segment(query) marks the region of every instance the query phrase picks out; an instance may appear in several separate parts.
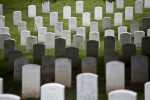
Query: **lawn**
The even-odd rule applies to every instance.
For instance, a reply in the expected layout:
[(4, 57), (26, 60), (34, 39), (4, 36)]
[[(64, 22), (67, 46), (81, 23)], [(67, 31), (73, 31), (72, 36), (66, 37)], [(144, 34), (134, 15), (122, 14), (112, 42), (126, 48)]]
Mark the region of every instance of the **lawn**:
[[(20, 38), (18, 35), (18, 26), (13, 25), (13, 11), (22, 11), (22, 16), (23, 21), (27, 21), (27, 25), (28, 25), (27, 29), (32, 32), (31, 33), (31, 34), (37, 36), (37, 32), (34, 32), (34, 18), (28, 18), (28, 5), (32, 4), (36, 5), (37, 9), (37, 16), (43, 16), (44, 20), (43, 21), (43, 25), (48, 28), (48, 32), (54, 32), (54, 27), (50, 25), (50, 21), (49, 14), (43, 14), (42, 11), (42, 6), (40, 1), (38, 0), (0, 0), (0, 4), (3, 4), (4, 8), (4, 14), (6, 21), (6, 27), (10, 27), (10, 33), (12, 38), (16, 40), (16, 48), (17, 50), (21, 50), (23, 53), (23, 57), (29, 59), (31, 64), (32, 62), (33, 64), (33, 54), (28, 54), (24, 51), (26, 51), (25, 46), (21, 46), (20, 43)], [(21, 95), (21, 84), (17, 84), (13, 82), (13, 72), (9, 72), (8, 67), (8, 61), (3, 59), (3, 55), (4, 56), (3, 50), (0, 50), (0, 77), (4, 78), (4, 92), (6, 93), (10, 93), (18, 95), (22, 96)], [(107, 97), (105, 89), (105, 81), (104, 52), (104, 41), (103, 43), (104, 37), (104, 33), (102, 30), (102, 20), (98, 21), (99, 23), (100, 41), (100, 45), (98, 61), (98, 66), (99, 86), (99, 93), (98, 91), (99, 96), (99, 100), (107, 100)], [(73, 0), (58, 0), (58, 2), (52, 4), (51, 2), (50, 10), (51, 12), (55, 11), (59, 13), (59, 22), (64, 22), (64, 30), (68, 30), (68, 20), (63, 20), (63, 6), (71, 6), (72, 10), (72, 16), (77, 18), (78, 23), (78, 27), (80, 26), (81, 28), (82, 24), (82, 15), (80, 14), (76, 14), (76, 8), (75, 10), (76, 4), (75, 6), (76, 2)], [(84, 2), (84, 12), (90, 12), (91, 14), (91, 21), (95, 21), (94, 18), (94, 7), (101, 6), (103, 7), (103, 17), (111, 17), (112, 19), (112, 29), (116, 31), (115, 32), (116, 37), (118, 36), (117, 34), (118, 30), (117, 32), (118, 27), (113, 26), (114, 24), (114, 14), (106, 14), (105, 11), (105, 2), (102, 0), (83, 0)], [(130, 68), (126, 68), (126, 89), (129, 89), (137, 92), (138, 94), (138, 100), (144, 100), (144, 86), (142, 87), (137, 87), (135, 88), (131, 87), (130, 80)], [(80, 73), (81, 73), (81, 68), (77, 71), (73, 71), (72, 88), (70, 89), (66, 89), (66, 100), (76, 100), (76, 75)], [(142, 14), (134, 14), (134, 20), (132, 21), (123, 21), (123, 26), (127, 26), (128, 28), (129, 33), (130, 31), (130, 23), (134, 21), (136, 21), (140, 22), (140, 28), (141, 30), (142, 18), (143, 17), (149, 17), (150, 15), (150, 10), (148, 9), (144, 9), (144, 13)], [(128, 6), (133, 6), (133, 8), (135, 4), (135, 0), (124, 0), (125, 2), (125, 7)], [(116, 42), (116, 49), (119, 53), (120, 59), (122, 62), (122, 53), (119, 49), (119, 44), (120, 43)], [(86, 55), (86, 49), (84, 51), (80, 51), (80, 66), (81, 64), (81, 59), (85, 57)], [(114, 12), (122, 12), (124, 15), (125, 9), (116, 9), (116, 2), (114, 5)], [(46, 50), (46, 55), (54, 55), (54, 50)], [(90, 28), (86, 26), (86, 33), (87, 39), (88, 41)], [(141, 54), (141, 50), (139, 47), (137, 50), (137, 54)], [(27, 100), (41, 100), (39, 99), (34, 99), (31, 98)], [(72, 33), (72, 38), (73, 36), (76, 33)], [(85, 42), (85, 46), (86, 48), (86, 43)]]

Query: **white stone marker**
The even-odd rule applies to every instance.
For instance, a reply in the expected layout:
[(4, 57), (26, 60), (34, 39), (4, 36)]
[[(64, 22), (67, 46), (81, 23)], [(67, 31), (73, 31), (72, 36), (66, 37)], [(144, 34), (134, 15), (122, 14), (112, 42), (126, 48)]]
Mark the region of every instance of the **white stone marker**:
[(133, 20), (133, 7), (125, 7), (125, 20)]
[(24, 30), (20, 32), (22, 33), (19, 35), (21, 35), (20, 39), (21, 37), (20, 42), (22, 46), (26, 46), (26, 38), (30, 36), (30, 31)]
[(45, 34), (45, 43), (46, 49), (54, 49), (55, 47), (55, 34), (50, 32), (49, 32)]
[(50, 5), (49, 1), (45, 1), (47, 2), (43, 2), (42, 5), (42, 12), (45, 13), (50, 13)]
[(61, 35), (63, 32), (63, 22), (58, 22), (56, 23), (55, 24), (55, 36), (61, 36)]
[(0, 28), (5, 27), (5, 16), (0, 15)]
[(76, 34), (78, 34), (83, 35), (84, 39), (85, 42), (86, 38), (86, 28), (84, 27), (77, 27)]
[(134, 34), (134, 43), (136, 46), (137, 47), (141, 47), (142, 45), (142, 38), (145, 37), (145, 32), (143, 31), (135, 31)]
[(76, 32), (77, 26), (77, 17), (70, 17), (68, 23), (69, 21), (68, 26), (69, 24), (69, 30), (72, 32)]
[(84, 50), (84, 39), (83, 35), (77, 34), (73, 36), (73, 47), (75, 47), (79, 49), (80, 50)]
[(77, 100), (98, 100), (98, 75), (90, 73), (82, 73), (84, 74), (79, 74), (77, 77)]
[(103, 31), (110, 29), (111, 29), (111, 17), (104, 17), (103, 20)]
[(37, 37), (35, 36), (30, 36), (26, 38), (26, 53), (32, 53), (33, 51), (33, 45), (36, 44), (37, 44)]
[(69, 6), (64, 6), (63, 9), (63, 19), (69, 19), (71, 16), (71, 7)]
[(136, 1), (135, 2), (135, 14), (142, 14), (143, 12), (143, 1), (142, 0), (138, 0)]
[(50, 24), (51, 26), (55, 26), (55, 25), (58, 21), (58, 12), (51, 12), (50, 15)]
[(108, 96), (108, 100), (137, 100), (137, 93), (129, 90), (116, 90), (111, 92), (110, 92)]
[(122, 26), (123, 20), (123, 14), (121, 13), (115, 13), (114, 16), (114, 26)]
[(119, 27), (118, 28), (118, 41), (120, 41), (120, 34), (124, 32), (127, 32), (127, 27), (125, 26), (121, 26)]
[(99, 23), (97, 22), (91, 22), (90, 25), (90, 32), (99, 32)]
[[(96, 41), (100, 42), (100, 36), (99, 32), (90, 32), (89, 35), (89, 40), (96, 40)], [(100, 44), (101, 43), (99, 43), (99, 44)]]
[(41, 86), (41, 99), (39, 100), (65, 100), (65, 86), (61, 84), (55, 83), (48, 83)]
[(3, 33), (11, 33), (9, 31), (9, 27), (3, 27), (1, 28), (0, 29), (0, 34)]
[(31, 17), (36, 17), (36, 5), (29, 5), (28, 8), (28, 17), (33, 18)]
[(3, 15), (3, 6), (4, 5), (0, 4), (0, 15)]
[(116, 3), (116, 8), (124, 8), (124, 0), (117, 0)]
[(122, 50), (123, 45), (129, 43), (131, 43), (131, 33), (125, 32), (123, 33), (121, 33), (120, 36), (120, 49)]
[(150, 36), (150, 29), (147, 29), (147, 36)]
[(84, 7), (84, 1), (76, 1), (76, 13), (79, 14), (83, 13), (84, 9), (83, 11)]
[(39, 27), (38, 30), (38, 42), (45, 42), (45, 35), (47, 32), (47, 27)]
[(40, 65), (32, 64), (27, 64), (22, 67), (23, 68), (22, 71), (22, 97), (23, 99), (30, 98), (36, 98), (40, 97), (40, 91), (41, 75), (41, 67)]
[(22, 30), (27, 30), (27, 22), (23, 21), (20, 21), (18, 24), (18, 35), (20, 36)]
[(145, 96), (144, 95), (145, 99), (143, 100), (149, 100), (150, 98), (150, 94), (149, 96), (150, 90), (150, 82), (146, 82), (148, 83), (145, 83), (145, 89), (144, 87), (145, 94), (144, 92)]
[(67, 39), (66, 40), (66, 46), (71, 46), (71, 31), (67, 30), (64, 30), (62, 34), (61, 33), (61, 38)]
[(108, 93), (114, 90), (123, 89), (125, 88), (125, 66), (123, 62), (117, 61), (113, 61), (106, 63), (106, 92)]
[(91, 14), (88, 12), (84, 12), (82, 15), (82, 26), (90, 26), (91, 18)]
[(115, 36), (115, 31), (113, 30), (105, 30), (105, 36)]
[(144, 0), (144, 8), (150, 8), (150, 0)]
[(3, 82), (3, 78), (0, 78), (0, 94), (3, 94), (3, 85), (4, 87)]
[(0, 49), (3, 50), (4, 50), (4, 40), (11, 38), (11, 34), (6, 33), (2, 33), (1, 35), (0, 33)]
[(71, 88), (71, 85), (72, 81), (71, 83), (72, 77), (72, 63), (71, 59), (65, 58), (59, 58), (55, 60), (55, 82), (58, 83), (65, 85), (65, 87)]
[(106, 1), (106, 13), (108, 14), (112, 14), (114, 11), (114, 6), (113, 2), (110, 2)]
[(39, 16), (38, 16), (34, 18), (34, 22), (36, 22), (34, 24), (35, 32), (38, 32), (38, 28), (41, 27), (43, 27), (43, 17)]
[(13, 14), (13, 21), (14, 25), (18, 25), (19, 22), (22, 21), (22, 12), (20, 11), (14, 11)]
[(102, 20), (103, 14), (103, 8), (101, 7), (95, 7), (95, 12), (94, 16), (95, 20)]
[(21, 100), (21, 98), (19, 96), (11, 94), (1, 94), (0, 96), (0, 100)]

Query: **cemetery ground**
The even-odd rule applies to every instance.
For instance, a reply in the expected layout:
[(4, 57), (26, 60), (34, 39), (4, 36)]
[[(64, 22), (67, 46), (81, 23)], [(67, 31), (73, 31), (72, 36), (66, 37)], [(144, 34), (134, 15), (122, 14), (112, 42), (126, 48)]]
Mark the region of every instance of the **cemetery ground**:
[[(37, 16), (42, 16), (43, 18), (43, 26), (47, 27), (49, 33), (50, 32), (54, 32), (54, 26), (50, 26), (50, 16), (51, 15), (42, 13), (42, 5), (40, 1), (38, 0), (0, 0), (0, 4), (3, 4), (4, 8), (4, 14), (6, 21), (6, 27), (10, 27), (10, 32), (12, 39), (16, 39), (16, 50), (19, 50), (23, 52), (23, 57), (29, 59), (31, 64), (32, 62), (33, 64), (33, 54), (27, 54), (26, 51), (25, 46), (21, 46), (20, 43), (20, 38), (18, 35), (18, 26), (13, 25), (13, 11), (22, 11), (22, 20), (27, 22), (27, 30), (31, 31), (31, 35), (33, 35), (37, 36), (37, 32), (34, 31), (34, 18), (28, 18), (28, 5), (34, 4), (37, 8)], [(21, 95), (21, 84), (17, 84), (13, 82), (13, 72), (9, 72), (8, 64), (8, 60), (4, 60), (4, 55), (3, 50), (0, 50), (0, 77), (4, 78), (4, 93), (10, 93), (18, 95), (22, 96)], [(104, 33), (102, 29), (102, 20), (98, 21), (95, 22), (99, 22), (100, 41), (100, 45), (98, 61), (98, 69), (99, 81), (98, 86), (99, 84), (99, 90), (98, 92), (99, 96), (99, 100), (107, 100), (106, 90), (105, 85), (105, 77), (104, 56)], [(77, 3), (73, 0), (58, 0), (56, 3), (50, 4), (50, 12), (54, 11), (58, 12), (59, 16), (59, 22), (64, 22), (64, 30), (68, 30), (68, 20), (64, 19), (63, 18), (63, 7), (66, 6), (71, 6), (72, 11), (72, 17), (77, 17), (77, 27), (82, 26), (82, 14), (76, 14), (75, 8)], [(94, 21), (94, 7), (100, 6), (103, 7), (103, 17), (111, 17), (112, 23), (112, 29), (115, 30), (115, 35), (117, 36), (118, 31), (118, 27), (114, 26), (114, 14), (106, 14), (105, 11), (105, 4), (103, 0), (83, 0), (84, 2), (84, 12), (90, 12), (91, 14), (91, 22)], [(81, 59), (85, 57), (86, 57), (86, 47), (85, 50), (79, 52), (80, 62), (80, 68), (77, 70), (73, 70), (72, 77), (72, 87), (73, 88), (69, 89), (66, 88), (66, 100), (76, 100), (76, 75), (80, 73), (81, 73)], [(126, 89), (129, 89), (137, 92), (138, 94), (138, 100), (144, 100), (144, 86), (142, 87), (137, 87), (135, 88), (131, 86), (130, 81), (130, 72), (130, 68), (126, 68)], [(144, 13), (142, 14), (134, 14), (134, 20), (130, 21), (127, 21), (123, 20), (123, 26), (127, 26), (128, 28), (128, 32), (130, 32), (130, 23), (133, 22), (140, 22), (140, 29), (143, 29), (141, 28), (142, 22), (142, 17), (149, 17), (150, 15), (150, 9), (144, 9)], [(134, 7), (135, 3), (135, 0), (125, 0), (125, 7), (130, 6)], [(116, 49), (119, 53), (120, 60), (122, 61), (122, 52), (119, 48), (119, 44), (116, 38)], [(114, 8), (114, 12), (120, 12), (124, 14), (126, 8), (122, 9), (118, 9), (116, 8), (116, 4), (115, 2)], [(86, 37), (88, 41), (89, 37), (90, 27), (86, 27)], [(46, 55), (53, 55), (54, 57), (54, 50), (46, 50)], [(137, 48), (137, 55), (141, 53), (141, 49)], [(41, 100), (39, 99), (26, 99), (29, 100)], [(72, 33), (72, 42), (73, 40), (73, 35), (77, 33)], [(86, 46), (86, 41), (85, 43), (85, 48)], [(124, 15), (123, 18), (124, 20)]]

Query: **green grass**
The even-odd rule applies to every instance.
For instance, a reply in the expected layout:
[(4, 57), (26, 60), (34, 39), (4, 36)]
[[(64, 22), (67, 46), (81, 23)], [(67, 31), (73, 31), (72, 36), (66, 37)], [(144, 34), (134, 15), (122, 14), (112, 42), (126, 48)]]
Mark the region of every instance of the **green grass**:
[[(36, 35), (37, 37), (37, 32), (34, 32), (34, 19), (32, 18), (28, 18), (28, 5), (33, 4), (37, 6), (37, 16), (43, 16), (44, 18), (44, 26), (48, 28), (48, 32), (54, 32), (54, 27), (50, 26), (49, 23), (49, 14), (43, 14), (41, 8), (41, 2), (39, 2), (39, 0), (28, 0), (0, 0), (0, 4), (3, 4), (4, 8), (4, 15), (6, 19), (6, 27), (10, 27), (10, 33), (12, 38), (16, 40), (16, 48), (17, 50), (21, 50), (23, 53), (23, 57), (29, 59), (31, 63), (33, 62), (33, 58), (32, 54), (29, 54), (25, 53), (25, 48), (24, 46), (20, 46), (20, 39), (18, 36), (18, 27), (13, 25), (13, 11), (22, 11), (23, 19), (23, 21), (27, 21), (28, 27), (29, 32), (30, 30), (32, 35)], [(4, 54), (2, 50), (0, 50), (0, 77), (4, 78), (4, 92), (6, 93), (10, 93), (18, 95), (22, 96), (21, 95), (21, 84), (15, 84), (13, 81), (13, 73), (8, 71), (8, 61), (3, 59)], [(99, 93), (98, 91), (99, 96), (99, 100), (107, 100), (107, 97), (105, 89), (105, 85), (104, 56), (104, 41), (103, 43), (104, 37), (104, 33), (102, 30), (102, 21), (96, 21), (99, 22), (100, 41), (100, 45), (98, 63), (99, 86)], [(59, 13), (59, 20), (60, 22), (64, 22), (64, 29), (67, 30), (68, 28), (68, 20), (63, 20), (63, 6), (71, 6), (72, 8), (72, 16), (77, 17), (78, 23), (78, 27), (83, 25), (82, 24), (82, 15), (80, 14), (76, 14), (75, 7), (75, 1), (73, 0), (58, 0), (58, 2), (56, 3), (51, 4), (51, 12), (55, 11)], [(94, 18), (94, 7), (98, 6), (102, 6), (103, 8), (103, 17), (111, 17), (112, 19), (112, 29), (115, 30), (115, 34), (117, 37), (117, 27), (113, 26), (114, 24), (114, 14), (106, 14), (105, 11), (105, 3), (101, 0), (83, 0), (84, 2), (84, 11), (86, 12), (90, 12), (91, 14), (91, 21), (95, 21)], [(72, 88), (70, 89), (66, 89), (66, 100), (76, 100), (76, 75), (80, 73), (81, 73), (81, 68), (77, 71), (73, 71)], [(141, 87), (132, 88), (130, 82), (130, 70), (128, 67), (126, 70), (126, 89), (129, 89), (137, 92), (138, 94), (138, 100), (144, 100), (144, 85), (141, 89)], [(132, 21), (123, 21), (123, 25), (128, 27), (128, 31), (130, 31), (130, 23), (134, 21), (136, 21), (140, 22), (140, 28), (141, 30), (141, 25), (142, 17), (146, 17), (150, 16), (150, 10), (148, 9), (144, 9), (144, 14), (140, 14), (136, 15), (134, 13), (134, 20)], [(125, 7), (128, 6), (133, 6), (135, 5), (134, 0), (125, 0)], [(86, 56), (86, 49), (84, 51), (80, 51), (80, 66), (81, 64), (81, 59)], [(120, 59), (122, 62), (122, 53), (119, 49), (119, 44), (117, 41), (116, 45), (118, 53), (119, 52)], [(122, 12), (124, 16), (124, 13), (125, 9), (116, 9), (116, 3), (114, 6), (114, 12)], [(54, 55), (54, 50), (46, 50), (46, 55)], [(89, 37), (89, 27), (86, 27), (86, 31), (87, 41)], [(141, 54), (141, 49), (137, 48), (137, 54)], [(41, 100), (39, 99), (27, 99), (30, 100)], [(85, 42), (85, 46), (86, 48), (86, 43)], [(72, 33), (72, 37), (74, 33)]]

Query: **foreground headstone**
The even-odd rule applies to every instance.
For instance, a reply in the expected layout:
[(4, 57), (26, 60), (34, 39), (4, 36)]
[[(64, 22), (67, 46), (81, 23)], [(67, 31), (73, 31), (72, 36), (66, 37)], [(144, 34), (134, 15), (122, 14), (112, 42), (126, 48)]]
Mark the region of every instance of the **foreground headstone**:
[(113, 30), (105, 30), (105, 36), (115, 36), (115, 31)]
[(114, 11), (114, 6), (113, 2), (110, 2), (106, 1), (106, 13), (108, 14), (112, 14)]
[(28, 8), (28, 16), (29, 18), (36, 17), (36, 5), (29, 5)]
[(137, 100), (137, 93), (129, 90), (116, 90), (111, 92), (110, 92), (108, 96), (108, 100)]
[(61, 38), (64, 38), (66, 41), (66, 46), (70, 46), (71, 44), (71, 31), (68, 30), (64, 30), (62, 34), (61, 33)]
[(105, 65), (107, 62), (114, 61), (119, 61), (119, 53), (116, 51), (105, 51), (104, 54), (104, 61)]
[[(96, 40), (96, 41), (100, 42), (100, 33), (98, 32), (93, 32), (95, 31), (89, 33), (89, 40)], [(99, 43), (99, 44), (100, 44), (101, 43)]]
[(149, 96), (150, 90), (150, 82), (146, 82), (144, 88), (144, 92), (145, 96), (144, 94), (145, 99), (143, 100), (149, 100), (150, 98), (150, 94)]
[[(125, 87), (125, 67), (123, 62), (115, 61), (110, 61), (112, 62), (108, 62), (106, 65), (106, 92), (108, 93), (112, 91), (120, 89), (124, 89)], [(120, 82), (117, 82), (118, 81)]]
[(83, 13), (84, 9), (84, 1), (76, 1), (76, 13), (79, 14)]
[(20, 37), (21, 31), (26, 30), (27, 30), (27, 22), (23, 21), (20, 21), (18, 24), (18, 34)]
[(64, 6), (63, 9), (63, 19), (69, 19), (71, 16), (71, 7), (69, 6)]
[(130, 32), (132, 37), (134, 37), (134, 33), (135, 31), (139, 31), (139, 26), (140, 28), (139, 22), (131, 22), (130, 27)]
[(144, 0), (144, 8), (150, 8), (150, 3), (149, 5), (150, 1), (150, 0)]
[(76, 80), (77, 84), (77, 100), (98, 100), (98, 75), (90, 73), (82, 73), (84, 74), (80, 74), (78, 75)]
[(7, 39), (11, 38), (11, 35), (7, 33), (3, 34), (0, 34), (0, 49), (3, 50), (4, 48), (4, 41)]
[(46, 49), (54, 49), (55, 47), (55, 34), (50, 32), (49, 32), (45, 34), (45, 43)]
[(47, 83), (49, 84), (45, 84), (41, 86), (41, 100), (65, 100), (65, 86), (61, 84), (55, 83)]
[(142, 53), (143, 55), (147, 55), (150, 56), (150, 36), (146, 36), (148, 37), (143, 37), (142, 40)]
[(129, 43), (131, 43), (131, 33), (125, 32), (123, 33), (121, 33), (120, 36), (120, 49), (122, 50), (123, 45)]
[(32, 53), (33, 51), (33, 45), (37, 43), (37, 37), (35, 36), (30, 36), (26, 38), (26, 53)]
[(91, 14), (88, 12), (84, 12), (82, 15), (82, 26), (90, 26), (91, 18)]
[(22, 12), (20, 11), (14, 11), (13, 14), (13, 21), (14, 25), (18, 25), (19, 22), (22, 21)]
[(125, 7), (125, 20), (133, 20), (133, 7)]
[(80, 50), (84, 50), (84, 37), (82, 35), (78, 34), (77, 34), (73, 36), (73, 47), (75, 47), (79, 49)]
[(77, 17), (70, 17), (69, 20), (69, 25), (68, 23), (69, 27), (69, 30), (72, 32), (76, 32), (77, 26)]
[(125, 26), (121, 26), (119, 27), (118, 28), (118, 41), (120, 41), (120, 34), (126, 32), (127, 32), (127, 27)]
[(103, 8), (101, 7), (95, 7), (95, 17), (94, 15), (95, 19), (96, 20), (102, 20), (103, 14)]
[(27, 64), (23, 66), (22, 73), (22, 99), (33, 98), (39, 98), (40, 96), (40, 87), (41, 79), (41, 75), (40, 70), (41, 72), (41, 66), (34, 64)]
[(121, 26), (123, 22), (123, 14), (121, 13), (115, 13), (114, 16), (114, 26)]
[(142, 30), (145, 31), (146, 34), (148, 28), (149, 30), (150, 28), (150, 17), (145, 17), (143, 18), (142, 19)]
[(55, 36), (61, 36), (61, 35), (63, 32), (63, 22), (58, 22), (56, 23), (55, 24)]
[(0, 34), (5, 33), (11, 33), (9, 31), (9, 27), (3, 27), (1, 28), (0, 29)]
[(76, 31), (76, 35), (77, 34), (83, 35), (84, 39), (85, 42), (86, 38), (86, 28), (84, 27), (78, 27)]
[(5, 27), (5, 16), (0, 15), (0, 28)]
[(42, 12), (45, 13), (50, 13), (50, 5), (49, 1), (45, 1), (47, 2), (43, 2), (42, 5)]
[(97, 22), (91, 22), (90, 25), (90, 32), (99, 32), (99, 23)]
[(114, 36), (105, 36), (104, 39), (104, 52), (107, 51), (111, 51), (109, 50), (114, 51), (115, 51), (116, 47), (116, 41)]
[(35, 32), (37, 32), (39, 27), (43, 27), (43, 17), (39, 16), (35, 17), (34, 18), (35, 25), (34, 23)]
[(136, 46), (137, 47), (141, 47), (142, 45), (142, 39), (145, 35), (145, 32), (143, 31), (135, 31), (134, 34), (134, 43)]
[(38, 42), (45, 42), (45, 35), (47, 32), (47, 27), (39, 27), (38, 30)]
[(4, 86), (3, 82), (3, 78), (0, 78), (0, 94), (3, 94), (3, 86)]
[(110, 29), (111, 29), (111, 17), (104, 17), (103, 20), (103, 31)]
[(3, 94), (1, 95), (0, 96), (0, 100), (21, 100), (21, 98), (19, 96), (11, 94)]
[(64, 87), (71, 88), (71, 85), (72, 81), (71, 83), (72, 77), (72, 68), (71, 59), (65, 58), (58, 58), (60, 59), (56, 59), (55, 62), (55, 82), (58, 83), (65, 85), (66, 86)]
[(50, 15), (50, 24), (51, 26), (55, 26), (55, 25), (58, 21), (58, 12), (51, 12)]
[(3, 15), (3, 6), (4, 5), (0, 4), (0, 15)]
[(136, 1), (135, 2), (135, 14), (142, 14), (143, 12), (143, 1), (142, 0), (138, 0)]
[(116, 8), (124, 8), (124, 0), (117, 0), (116, 3)]
[(26, 41), (27, 43), (26, 38), (30, 36), (30, 31), (24, 30), (22, 31), (21, 31), (20, 35), (21, 37), (20, 42), (22, 46), (26, 46)]

